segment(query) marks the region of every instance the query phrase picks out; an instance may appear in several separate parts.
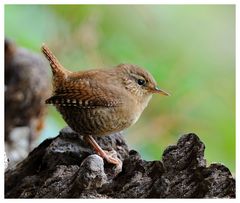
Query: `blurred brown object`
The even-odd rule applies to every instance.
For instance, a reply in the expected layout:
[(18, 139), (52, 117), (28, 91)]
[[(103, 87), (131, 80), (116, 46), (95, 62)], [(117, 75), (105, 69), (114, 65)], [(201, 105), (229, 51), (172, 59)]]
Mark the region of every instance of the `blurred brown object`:
[(17, 47), (14, 42), (8, 39), (5, 39), (5, 140), (8, 152), (13, 145), (17, 146), (21, 145), (23, 133), (19, 133), (19, 135), (15, 136), (18, 139), (13, 138), (12, 133), (15, 128), (20, 127), (27, 127), (28, 129), (25, 133), (25, 137), (27, 144), (26, 148), (27, 152), (31, 150), (33, 141), (37, 138), (44, 125), (44, 118), (46, 114), (46, 109), (45, 100), (50, 94), (50, 79), (47, 71), (48, 69), (48, 65), (43, 57), (37, 54), (32, 53), (26, 49)]

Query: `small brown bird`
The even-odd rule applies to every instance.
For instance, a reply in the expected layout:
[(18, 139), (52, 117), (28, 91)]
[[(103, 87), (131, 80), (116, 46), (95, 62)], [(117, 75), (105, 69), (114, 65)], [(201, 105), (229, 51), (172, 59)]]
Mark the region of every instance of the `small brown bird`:
[(109, 153), (101, 149), (91, 135), (104, 136), (116, 132), (118, 132), (134, 124), (139, 118), (151, 98), (153, 93), (168, 95), (165, 91), (159, 89), (152, 75), (138, 66), (129, 64), (121, 64), (111, 69), (102, 69), (74, 72), (65, 69), (58, 61), (46, 45), (42, 45), (42, 51), (49, 61), (52, 69), (53, 77), (53, 96), (46, 100), (46, 103), (55, 105), (57, 109), (62, 115), (67, 124), (75, 131), (84, 136), (84, 137), (100, 156), (104, 158), (109, 162), (117, 165), (122, 164), (120, 160), (112, 157)]

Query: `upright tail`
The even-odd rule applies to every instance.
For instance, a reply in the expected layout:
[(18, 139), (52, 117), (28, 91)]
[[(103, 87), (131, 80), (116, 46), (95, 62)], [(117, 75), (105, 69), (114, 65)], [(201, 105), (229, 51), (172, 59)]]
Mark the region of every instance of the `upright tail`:
[(50, 50), (44, 43), (42, 46), (42, 51), (45, 56), (48, 60), (50, 64), (52, 70), (53, 76), (64, 77), (68, 74), (66, 73), (70, 73), (70, 71), (66, 70), (60, 63), (58, 60)]

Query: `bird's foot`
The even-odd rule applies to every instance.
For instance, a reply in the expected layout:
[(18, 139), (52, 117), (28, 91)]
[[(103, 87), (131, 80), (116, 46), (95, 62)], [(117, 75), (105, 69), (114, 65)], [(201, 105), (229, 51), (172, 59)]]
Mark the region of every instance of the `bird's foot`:
[(84, 139), (92, 146), (99, 156), (100, 156), (104, 159), (109, 163), (116, 165), (116, 169), (120, 171), (121, 171), (122, 167), (122, 162), (117, 156), (117, 152), (115, 150), (107, 151), (102, 149), (96, 142), (93, 137), (89, 135), (90, 136), (85, 136)]
[(115, 165), (119, 168), (120, 167), (121, 169), (122, 165), (122, 161), (117, 157), (117, 152), (114, 150), (109, 151), (103, 150), (104, 154), (103, 153), (103, 157), (107, 162)]

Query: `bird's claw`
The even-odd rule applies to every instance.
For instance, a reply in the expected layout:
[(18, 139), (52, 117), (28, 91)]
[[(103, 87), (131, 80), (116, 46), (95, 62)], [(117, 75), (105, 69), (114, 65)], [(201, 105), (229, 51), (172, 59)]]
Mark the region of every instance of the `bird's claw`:
[(122, 168), (122, 162), (117, 156), (117, 152), (114, 150), (109, 151), (103, 150), (105, 154), (103, 158), (109, 163), (116, 165), (116, 169), (119, 170), (123, 169)]

